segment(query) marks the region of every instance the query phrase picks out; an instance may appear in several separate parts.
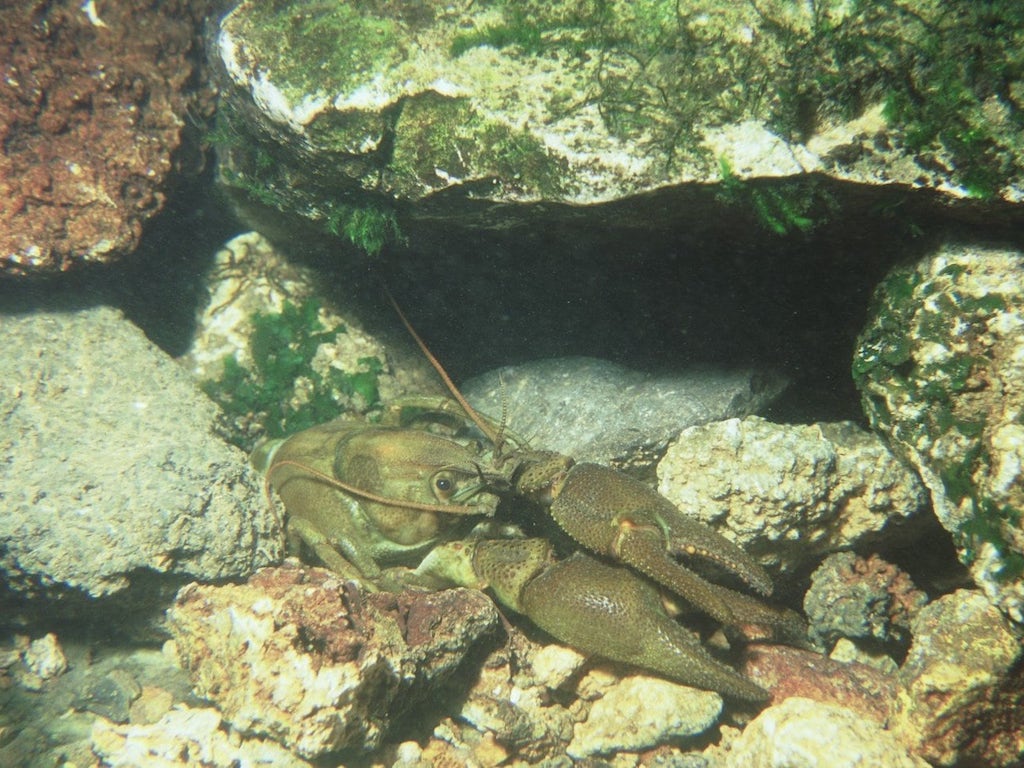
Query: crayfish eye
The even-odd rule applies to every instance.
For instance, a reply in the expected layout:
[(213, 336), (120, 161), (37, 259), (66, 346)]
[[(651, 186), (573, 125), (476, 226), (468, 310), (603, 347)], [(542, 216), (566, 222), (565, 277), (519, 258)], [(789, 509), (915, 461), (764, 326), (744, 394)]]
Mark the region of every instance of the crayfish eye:
[(439, 500), (448, 501), (455, 492), (456, 486), (454, 479), (446, 473), (436, 475), (433, 482), (434, 490), (435, 494)]

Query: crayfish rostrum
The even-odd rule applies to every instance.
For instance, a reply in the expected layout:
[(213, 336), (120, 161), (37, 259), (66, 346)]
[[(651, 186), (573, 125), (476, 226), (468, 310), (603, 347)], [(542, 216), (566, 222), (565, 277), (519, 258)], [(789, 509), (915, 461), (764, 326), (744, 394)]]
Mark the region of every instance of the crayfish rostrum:
[[(683, 513), (647, 485), (610, 467), (585, 463), (549, 451), (535, 450), (469, 406), (403, 316), (409, 330), (449, 387), (456, 401), (416, 398), (397, 404), (380, 424), (336, 420), (258, 447), (253, 460), (283, 501), (290, 547), (304, 545), (325, 565), (371, 589), (398, 589), (408, 586), (472, 586), (490, 590), (500, 604), (527, 617), (553, 637), (584, 652), (642, 667), (671, 679), (746, 701), (762, 702), (768, 693), (711, 655), (692, 634), (666, 612), (662, 593), (671, 593), (723, 624), (757, 630), (762, 636), (803, 643), (804, 624), (797, 614), (705, 579), (680, 561), (703, 558), (731, 572), (757, 593), (768, 595), (773, 587), (765, 570), (738, 546)], [(580, 549), (559, 560), (546, 539), (463, 536), (474, 523), (494, 515), (500, 497), (518, 496), (543, 509)]]

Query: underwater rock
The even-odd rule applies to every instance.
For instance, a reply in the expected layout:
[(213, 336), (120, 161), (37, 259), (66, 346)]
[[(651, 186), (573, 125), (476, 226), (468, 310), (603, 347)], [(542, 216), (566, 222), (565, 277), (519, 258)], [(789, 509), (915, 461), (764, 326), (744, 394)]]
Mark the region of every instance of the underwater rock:
[(927, 504), (927, 497), (917, 478), (892, 455), (881, 439), (846, 422), (805, 425), (777, 425), (753, 416), (713, 423), (684, 430), (671, 445), (658, 467), (659, 492), (679, 507), (735, 541), (768, 568), (790, 573), (828, 552), (902, 535), (894, 525), (906, 523)]
[(310, 270), (289, 261), (260, 233), (252, 231), (235, 236), (216, 253), (205, 277), (209, 299), (205, 306), (197, 312), (195, 333), (190, 350), (183, 356), (182, 361), (199, 380), (216, 379), (222, 374), (224, 357), (233, 356), (241, 366), (252, 367), (253, 363), (250, 348), (253, 314), (279, 312), (286, 299), (297, 305), (313, 296), (313, 275)]
[(541, 645), (517, 631), (511, 634), (506, 645), (490, 653), (481, 665), (479, 675), (465, 695), (465, 701), (455, 718), (441, 724), (434, 731), (439, 743), (434, 749), (471, 754), (480, 739), (489, 738), (500, 744), (509, 757), (532, 764), (564, 755), (582, 704), (574, 697), (577, 673), (586, 660), (575, 651), (555, 645)]
[[(99, 712), (104, 711), (133, 724), (148, 722), (139, 718), (145, 713), (157, 721), (176, 703), (192, 700), (186, 675), (167, 655), (152, 649), (96, 645), (93, 640), (83, 643), (74, 633), (61, 637), (62, 657), (66, 658), (66, 671), (37, 687), (19, 676), (16, 666), (28, 645), (27, 638), (17, 638), (12, 648), (0, 647), (0, 766), (96, 765), (96, 759), (90, 747), (90, 733)], [(11, 665), (10, 677), (4, 677), (4, 665)], [(125, 708), (129, 698), (136, 698), (130, 709)], [(155, 765), (146, 761), (135, 765)]]
[(632, 675), (619, 680), (592, 704), (586, 720), (575, 725), (572, 741), (566, 750), (570, 756), (579, 759), (594, 755), (618, 752), (638, 752), (666, 743), (674, 743), (683, 738), (701, 734), (716, 723), (722, 711), (722, 698), (717, 694), (642, 675)]
[(273, 739), (303, 757), (313, 759), (338, 750), (366, 751), (378, 747), (394, 716), (407, 709), (451, 674), (477, 639), (497, 626), (497, 613), (491, 601), (479, 591), (457, 589), (434, 593), (366, 594), (325, 569), (288, 566), (261, 570), (245, 584), (216, 586), (189, 585), (182, 590), (167, 617), (182, 661), (191, 676), (196, 693), (214, 702), (234, 729)]
[(0, 436), (0, 485), (4, 490), (5, 512), (0, 517), (0, 587), (22, 602), (2, 618), (12, 622), (23, 612), (97, 620), (103, 609), (151, 608), (186, 581), (240, 578), (281, 557), (284, 544), (276, 519), (262, 497), (260, 481), (243, 454), (211, 436), (217, 408), (198, 390), (186, 372), (156, 348), (116, 310), (100, 307), (80, 311), (0, 316), (0, 331), (8, 342), (0, 363), (0, 418), (6, 425)]
[[(279, 437), (346, 414), (363, 414), (413, 388), (414, 371), (431, 370), (422, 355), (409, 362), (409, 371), (393, 369), (383, 345), (350, 316), (342, 317), (316, 296), (316, 279), (311, 269), (292, 263), (258, 232), (248, 232), (232, 238), (217, 254), (205, 277), (211, 299), (197, 313), (195, 338), (183, 361), (191, 369), (205, 391), (223, 408), (220, 431), (229, 442), (250, 451), (261, 436)], [(437, 383), (429, 391), (439, 391)]]
[(572, 456), (578, 460), (620, 464), (651, 464), (664, 450), (667, 443), (685, 427), (756, 413), (770, 404), (783, 390), (786, 382), (770, 372), (716, 370), (708, 368), (656, 376), (594, 358), (576, 357), (541, 360), (491, 371), (466, 382), (462, 390), (472, 405), (483, 413), (497, 417), (503, 413), (503, 402), (507, 404), (507, 422), (510, 429), (537, 446)]
[(815, 768), (822, 765), (831, 768), (857, 768), (861, 766), (884, 766), (888, 768), (929, 768), (925, 761), (908, 753), (898, 740), (877, 721), (840, 706), (792, 697), (761, 712), (732, 743), (721, 764), (726, 768), (773, 768), (780, 765), (789, 768)]
[(242, 735), (226, 726), (218, 712), (210, 708), (195, 708), (179, 705), (166, 713), (157, 723), (120, 725), (101, 718), (92, 726), (91, 747), (99, 762), (100, 768), (137, 768), (141, 766), (165, 768), (192, 768), (199, 765), (209, 768), (256, 768), (269, 765), (279, 768), (310, 768), (310, 764), (290, 753), (272, 740)]
[[(394, 207), (426, 219), (497, 229), (536, 219), (522, 216), (527, 203), (563, 220), (599, 219), (604, 226), (621, 212), (591, 205), (684, 188), (664, 206), (639, 203), (626, 215), (642, 228), (647, 221), (707, 214), (692, 190), (720, 181), (720, 192), (776, 233), (810, 228), (828, 202), (771, 183), (781, 177), (830, 177), (870, 185), (921, 187), (953, 199), (985, 193), (1021, 199), (1021, 134), (1004, 95), (986, 81), (931, 62), (982, 57), (994, 67), (1012, 67), (1012, 46), (961, 32), (987, 23), (982, 11), (949, 17), (940, 5), (907, 15), (897, 6), (867, 9), (835, 3), (826, 9), (784, 2), (641, 4), (616, 1), (587, 7), (565, 1), (519, 5), (429, 2), (354, 7), (343, 3), (311, 10), (300, 0), (270, 3), (246, 0), (221, 20), (211, 54), (218, 66), (222, 99), (218, 147), (224, 183), (267, 207), (310, 219), (373, 252), (395, 228)], [(956, 110), (929, 91), (938, 83), (957, 94)], [(1000, 36), (1011, 41), (1022, 25), (1014, 18)], [(982, 141), (991, 154), (963, 151)], [(767, 182), (752, 189), (741, 181), (752, 177)], [(975, 38), (984, 42), (984, 54), (969, 47)], [(850, 54), (867, 46), (871, 56)]]
[(894, 268), (877, 288), (869, 318), (855, 348), (853, 371), (870, 424), (918, 471), (928, 489), (936, 516), (953, 538), (960, 558), (989, 599), (1016, 621), (1024, 621), (1024, 532), (1020, 524), (1024, 511), (1024, 254), (977, 246), (948, 245), (916, 264)]
[(38, 691), (42, 690), (47, 682), (67, 671), (68, 661), (54, 633), (49, 634), (29, 642), (27, 637), (17, 636), (15, 640), (19, 663), (12, 665), (13, 675), (16, 682), (27, 690)]
[(858, 662), (841, 662), (817, 653), (782, 645), (752, 644), (742, 650), (739, 670), (746, 676), (771, 692), (774, 701), (782, 701), (792, 696), (840, 706), (885, 725), (894, 707), (899, 685), (895, 676)]
[(841, 552), (828, 556), (811, 576), (811, 585), (804, 599), (804, 610), (809, 622), (811, 637), (828, 650), (840, 638), (862, 641), (873, 647), (884, 647), (900, 655), (910, 643), (910, 623), (927, 601), (927, 595), (916, 587), (908, 574), (876, 555), (864, 558), (852, 552)]
[(86, 263), (109, 262), (125, 255), (137, 247), (144, 223), (163, 208), (170, 175), (197, 174), (203, 167), (194, 132), (185, 129), (186, 121), (197, 124), (212, 112), (213, 93), (207, 85), (197, 85), (199, 64), (196, 50), (202, 17), (209, 12), (206, 1), (174, 0), (157, 4), (136, 1), (109, 3), (57, 0), (45, 3), (4, 3), (0, 8), (0, 55), (5, 71), (0, 97), (0, 136), (5, 150), (0, 154), (0, 270), (6, 274), (59, 273)]
[(913, 643), (899, 674), (904, 689), (899, 698), (893, 726), (917, 753), (935, 765), (1017, 765), (1024, 750), (1024, 671), (1021, 642), (1012, 625), (977, 591), (959, 590), (934, 601), (919, 612), (912, 625)]

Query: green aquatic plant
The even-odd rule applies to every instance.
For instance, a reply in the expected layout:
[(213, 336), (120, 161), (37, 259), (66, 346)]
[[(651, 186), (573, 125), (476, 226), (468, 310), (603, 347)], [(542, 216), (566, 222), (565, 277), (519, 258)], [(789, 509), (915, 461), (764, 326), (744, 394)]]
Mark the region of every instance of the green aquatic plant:
[(506, 20), (500, 23), (488, 25), (469, 32), (457, 34), (450, 44), (450, 56), (457, 58), (473, 48), (487, 46), (499, 49), (517, 45), (525, 54), (535, 54), (541, 52), (544, 47), (543, 35), (544, 29), (533, 16), (529, 15), (520, 8), (513, 7), (509, 10)]
[(763, 228), (781, 237), (796, 232), (809, 232), (819, 224), (807, 214), (814, 205), (814, 195), (793, 182), (782, 182), (773, 187), (752, 184), (737, 176), (726, 158), (719, 157), (719, 167), (721, 179), (720, 199), (729, 204), (751, 208)]
[(371, 256), (377, 256), (386, 244), (393, 242), (401, 242), (403, 238), (394, 211), (376, 205), (356, 206), (337, 203), (328, 206), (323, 219), (323, 225), (326, 231), (333, 235), (343, 237), (365, 253)]
[(252, 367), (243, 366), (233, 354), (224, 357), (221, 378), (201, 382), (202, 390), (220, 406), (223, 412), (222, 432), (231, 443), (248, 451), (260, 433), (279, 438), (337, 417), (347, 408), (363, 412), (376, 408), (380, 402), (378, 380), (384, 364), (376, 357), (359, 358), (356, 371), (346, 371), (330, 366), (324, 373), (311, 366), (320, 345), (333, 343), (347, 329), (341, 324), (327, 330), (319, 320), (319, 302), (308, 300), (297, 306), (286, 301), (279, 313), (253, 313), (249, 345)]

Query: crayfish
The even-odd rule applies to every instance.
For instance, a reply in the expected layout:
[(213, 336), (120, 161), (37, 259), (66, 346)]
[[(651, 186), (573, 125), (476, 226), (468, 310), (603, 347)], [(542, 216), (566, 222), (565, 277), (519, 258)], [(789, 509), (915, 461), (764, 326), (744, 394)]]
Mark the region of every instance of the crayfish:
[[(767, 700), (767, 692), (710, 654), (693, 634), (665, 612), (663, 592), (671, 593), (724, 625), (756, 628), (763, 634), (801, 644), (805, 626), (796, 613), (707, 580), (680, 562), (689, 559), (711, 561), (741, 579), (752, 591), (768, 596), (773, 586), (765, 570), (738, 546), (685, 514), (647, 485), (612, 468), (533, 448), (469, 405), (396, 305), (400, 317), (455, 399), (413, 398), (397, 404), (380, 424), (336, 420), (257, 447), (252, 459), (285, 505), (288, 543), (294, 551), (303, 545), (326, 566), (373, 589), (397, 590), (409, 586), (470, 586), (490, 590), (501, 605), (523, 615), (554, 638), (587, 653), (647, 669), (676, 681), (754, 703)], [(542, 508), (580, 549), (560, 560), (546, 538), (463, 537), (473, 524), (494, 516), (500, 497), (519, 496)]]

